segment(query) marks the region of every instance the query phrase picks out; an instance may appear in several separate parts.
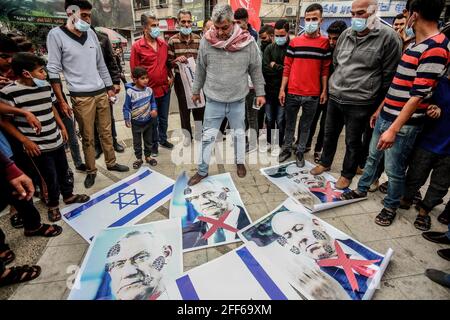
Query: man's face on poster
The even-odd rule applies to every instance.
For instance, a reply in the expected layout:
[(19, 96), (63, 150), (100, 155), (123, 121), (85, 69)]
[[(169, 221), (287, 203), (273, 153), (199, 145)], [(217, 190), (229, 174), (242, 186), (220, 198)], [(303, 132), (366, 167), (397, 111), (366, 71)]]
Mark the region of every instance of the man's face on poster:
[(315, 176), (309, 173), (309, 170), (305, 169), (298, 169), (295, 164), (291, 167), (287, 167), (286, 169), (287, 177), (293, 181), (298, 184), (302, 184), (309, 188), (320, 188), (325, 187), (326, 183), (326, 181), (325, 177), (318, 175)]
[(172, 254), (172, 250), (170, 245), (159, 245), (155, 243), (162, 243), (156, 240), (150, 233), (143, 233), (122, 239), (111, 248), (108, 254), (108, 269), (111, 280), (111, 289), (118, 300), (148, 300), (154, 295), (159, 295), (161, 290), (160, 283), (163, 277), (162, 269)]
[(201, 215), (206, 216), (218, 218), (219, 217), (226, 212), (232, 210), (234, 204), (228, 201), (228, 196), (229, 188), (222, 188), (214, 186), (212, 183), (202, 182), (202, 183), (186, 188), (184, 192), (186, 201), (190, 202), (193, 206)]
[(273, 220), (273, 227), (277, 234), (283, 236), (287, 243), (287, 248), (296, 253), (305, 255), (312, 259), (317, 260), (328, 258), (334, 255), (335, 251), (334, 244), (334, 239), (330, 237), (317, 219), (313, 218), (307, 218), (299, 214), (292, 212), (279, 213), (280, 216)]

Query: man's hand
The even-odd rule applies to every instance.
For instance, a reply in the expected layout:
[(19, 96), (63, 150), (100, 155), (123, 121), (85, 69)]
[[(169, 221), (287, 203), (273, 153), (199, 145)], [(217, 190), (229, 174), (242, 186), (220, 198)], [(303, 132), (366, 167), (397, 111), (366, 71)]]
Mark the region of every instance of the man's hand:
[(274, 67), (276, 64), (277, 63), (273, 61), (270, 63), (270, 67), (273, 68), (274, 68)]
[(34, 114), (28, 111), (24, 111), (24, 117), (25, 117), (27, 122), (35, 131), (37, 135), (39, 135), (41, 131), (41, 124), (40, 122)]
[(108, 97), (111, 98), (116, 96), (115, 90), (111, 89), (107, 91)]
[(17, 197), (21, 200), (25, 199), (28, 201), (31, 199), (35, 191), (32, 181), (29, 177), (24, 174), (23, 174), (18, 177), (14, 179), (11, 180), (10, 183), (13, 187), (16, 190), (12, 193), (19, 196)]
[(431, 105), (427, 108), (426, 115), (429, 117), (433, 119), (436, 119), (440, 117), (441, 113), (441, 109), (436, 105)]
[(266, 102), (265, 98), (264, 96), (260, 96), (256, 98), (256, 104), (260, 109)]
[(322, 92), (320, 96), (320, 100), (319, 103), (323, 105), (324, 104), (326, 103), (328, 99), (327, 92), (325, 91), (323, 92)]
[(120, 84), (115, 84), (113, 85), (115, 92), (115, 94), (118, 94), (120, 92), (121, 88)]
[(182, 56), (181, 56), (175, 59), (174, 62), (187, 63), (188, 61), (186, 60), (188, 60), (184, 55)]
[(374, 128), (379, 115), (379, 111), (378, 110), (371, 116), (370, 121), (370, 127), (373, 129)]
[(131, 128), (131, 121), (127, 120), (126, 119), (125, 124), (127, 128)]
[(156, 118), (158, 114), (156, 110), (152, 110), (150, 113), (150, 114), (152, 118)]
[(282, 91), (280, 91), (279, 96), (279, 101), (282, 107), (284, 107), (285, 103), (286, 94), (285, 94), (284, 90)]
[(13, 82), (9, 79), (5, 77), (1, 76), (0, 77), (0, 87), (2, 87), (8, 84), (12, 83)]
[(59, 106), (62, 112), (65, 116), (70, 117), (72, 116), (72, 109), (65, 101), (61, 101), (60, 103), (59, 101)]
[(396, 138), (396, 133), (390, 128), (384, 132), (380, 137), (377, 147), (378, 150), (384, 150), (388, 149), (392, 147), (394, 143)]
[(172, 87), (172, 86), (174, 82), (174, 78), (173, 77), (169, 77), (168, 80), (168, 86), (171, 87)]
[(201, 99), (199, 94), (193, 94), (192, 96), (192, 100), (195, 105), (196, 105), (201, 102)]
[(68, 140), (68, 134), (66, 129), (64, 128), (60, 128), (61, 133), (62, 137), (62, 138), (65, 144)]
[(31, 157), (39, 156), (41, 153), (39, 148), (36, 143), (32, 142), (31, 140), (27, 139), (23, 144), (24, 148), (26, 153)]

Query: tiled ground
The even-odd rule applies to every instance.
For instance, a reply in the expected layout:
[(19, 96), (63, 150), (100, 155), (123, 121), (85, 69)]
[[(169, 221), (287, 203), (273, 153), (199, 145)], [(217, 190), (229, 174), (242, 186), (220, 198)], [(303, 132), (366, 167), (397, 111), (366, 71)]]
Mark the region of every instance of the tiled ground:
[[(450, 271), (450, 264), (435, 253), (441, 246), (425, 241), (412, 224), (416, 213), (414, 209), (407, 211), (401, 210), (394, 224), (387, 228), (378, 227), (373, 221), (376, 214), (381, 208), (382, 193), (370, 194), (368, 200), (323, 212), (318, 214), (324, 220), (380, 252), (385, 252), (389, 248), (394, 249), (394, 255), (381, 282), (381, 289), (376, 291), (374, 299), (450, 299), (450, 291), (428, 280), (423, 274), (426, 268), (431, 267)], [(10, 244), (17, 254), (17, 263), (39, 263), (42, 267), (42, 275), (37, 279), (27, 284), (0, 289), (0, 299), (64, 299), (68, 296), (69, 290), (67, 285), (74, 277), (75, 266), (80, 265), (88, 247), (87, 243), (63, 221), (58, 223), (64, 227), (64, 233), (60, 236), (47, 241), (43, 239), (24, 239), (20, 231), (11, 229), (6, 215), (0, 218), (0, 226), (5, 230)], [(251, 218), (255, 220), (272, 210), (286, 199), (286, 195), (259, 173), (260, 165), (250, 165), (246, 179), (240, 179), (236, 176), (233, 165), (212, 165), (210, 175), (230, 171)], [(184, 254), (184, 269), (189, 269), (218, 257), (239, 245), (234, 244), (213, 248), (200, 250)], [(118, 136), (127, 146), (125, 154), (117, 154), (118, 161), (131, 167), (134, 160), (131, 144), (131, 131), (123, 125), (120, 100), (115, 109), (118, 129)], [(191, 175), (195, 170), (195, 164), (176, 165), (172, 163), (170, 151), (161, 149), (156, 170), (174, 179), (185, 169)], [(132, 172), (120, 174), (107, 172), (102, 157), (97, 162), (99, 172), (95, 186), (86, 192), (93, 193), (125, 177)], [(145, 218), (140, 223), (148, 222), (168, 218), (168, 202)], [(169, 125), (169, 131), (179, 127), (179, 117), (176, 111), (176, 99), (173, 95)], [(344, 146), (342, 138), (331, 174), (337, 177), (342, 163)], [(444, 209), (443, 204), (432, 211), (433, 230), (445, 231), (446, 227), (437, 222), (436, 217)], [(76, 191), (85, 192), (83, 185), (84, 175), (76, 173)], [(307, 160), (312, 162), (312, 154), (307, 154)], [(171, 141), (176, 143), (176, 137)]]

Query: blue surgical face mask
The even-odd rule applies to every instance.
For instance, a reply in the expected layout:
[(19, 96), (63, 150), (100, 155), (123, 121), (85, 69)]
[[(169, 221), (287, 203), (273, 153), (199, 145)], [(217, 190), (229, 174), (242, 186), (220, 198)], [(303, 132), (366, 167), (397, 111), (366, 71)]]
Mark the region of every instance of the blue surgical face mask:
[[(406, 26), (405, 33), (408, 39), (413, 38), (415, 37), (415, 33), (413, 27), (415, 20), (409, 27), (408, 24), (409, 26), (409, 21), (408, 21)], [(411, 16), (410, 21), (412, 17), (413, 16)]]
[(306, 33), (311, 34), (315, 33), (318, 29), (319, 27), (319, 23), (317, 21), (314, 21), (310, 22), (306, 22), (304, 28)]
[(192, 32), (192, 28), (181, 27), (180, 30), (180, 32), (184, 35), (190, 35)]
[(285, 36), (275, 36), (275, 42), (278, 46), (282, 46), (286, 44), (287, 40), (287, 37)]
[(90, 24), (80, 19), (79, 19), (74, 23), (75, 28), (81, 32), (87, 32), (90, 28)]
[(357, 31), (355, 32), (360, 32), (364, 31), (367, 27), (367, 19), (363, 18), (352, 18), (351, 25), (352, 30)]
[(160, 33), (160, 28), (158, 27), (153, 27), (149, 33), (151, 37), (155, 39), (159, 37), (161, 32)]
[(37, 87), (45, 87), (49, 85), (47, 81), (46, 80), (42, 80), (37, 78), (33, 78), (33, 81)]

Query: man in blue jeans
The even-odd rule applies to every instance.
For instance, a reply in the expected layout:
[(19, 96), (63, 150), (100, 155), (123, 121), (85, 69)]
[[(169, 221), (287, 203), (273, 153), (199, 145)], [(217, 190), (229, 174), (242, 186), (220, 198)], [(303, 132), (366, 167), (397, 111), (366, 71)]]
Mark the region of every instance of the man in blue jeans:
[(242, 178), (246, 176), (245, 159), (245, 98), (249, 91), (248, 78), (249, 74), (253, 83), (257, 99), (257, 106), (265, 105), (264, 79), (262, 73), (262, 64), (258, 46), (248, 31), (240, 28), (237, 24), (233, 23), (233, 11), (229, 5), (216, 5), (213, 10), (212, 17), (214, 28), (209, 29), (201, 41), (197, 61), (196, 73), (192, 90), (194, 103), (198, 103), (200, 99), (200, 90), (203, 89), (206, 99), (202, 139), (201, 161), (196, 174), (187, 182), (191, 186), (197, 184), (208, 175), (209, 162), (213, 145), (223, 119), (227, 118), (234, 133), (234, 140), (235, 158), (237, 165), (237, 175)]
[(370, 123), (374, 130), (370, 145), (369, 155), (364, 172), (358, 184), (357, 189), (343, 194), (342, 198), (347, 200), (365, 197), (369, 188), (377, 177), (377, 168), (384, 153), (385, 169), (389, 181), (387, 195), (384, 200), (384, 207), (374, 220), (378, 225), (385, 226), (391, 225), (396, 215), (396, 211), (400, 204), (400, 199), (404, 192), (404, 188), (406, 169), (406, 161), (412, 149), (417, 136), (421, 129), (430, 102), (430, 98), (439, 79), (445, 72), (450, 61), (449, 40), (438, 30), (438, 21), (444, 6), (443, 0), (413, 0), (410, 6), (410, 17), (407, 24), (407, 33), (415, 32), (416, 38), (408, 47), (402, 57), (385, 99), (378, 109), (371, 118)]

